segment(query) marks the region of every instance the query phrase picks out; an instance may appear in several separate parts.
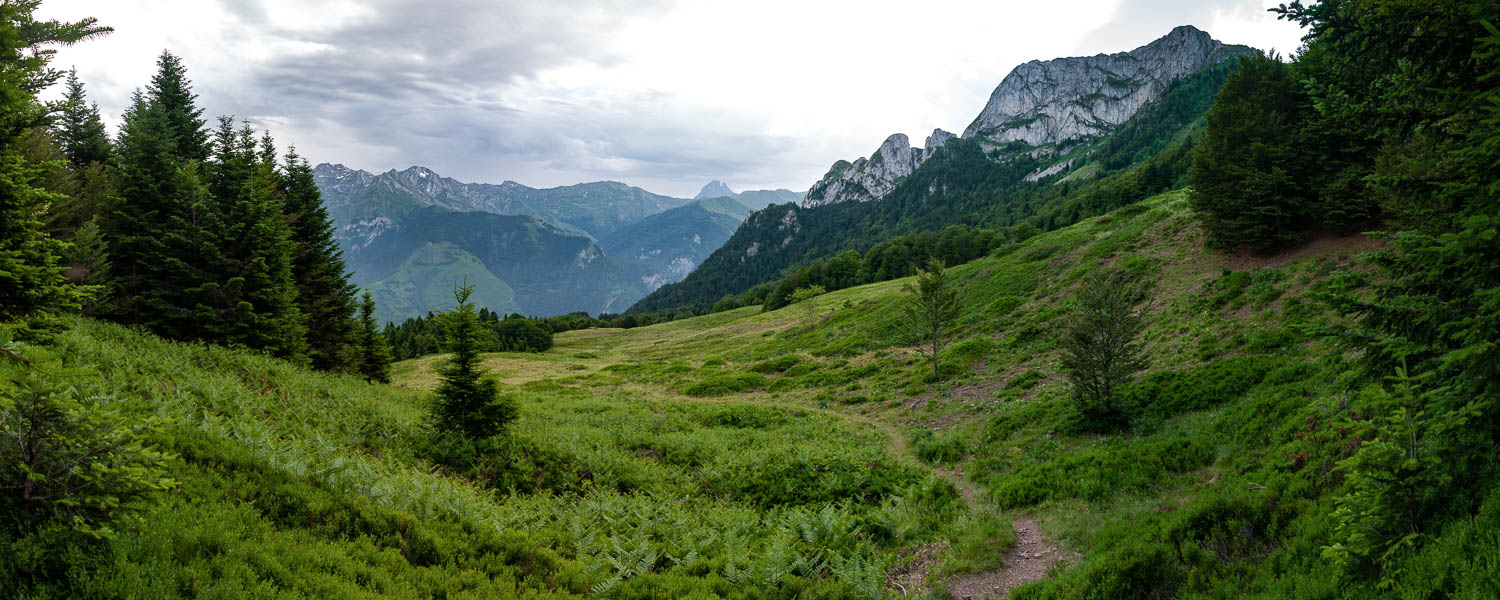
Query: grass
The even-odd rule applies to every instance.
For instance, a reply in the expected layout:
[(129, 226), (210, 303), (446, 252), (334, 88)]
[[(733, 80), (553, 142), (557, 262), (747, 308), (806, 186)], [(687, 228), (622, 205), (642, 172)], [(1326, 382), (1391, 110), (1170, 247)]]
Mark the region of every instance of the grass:
[[(81, 320), (61, 343), (67, 355), (102, 372), (88, 392), (132, 399), (140, 411), (177, 419), (165, 446), (178, 454), (184, 488), (153, 509), (144, 526), (109, 542), (87, 577), (73, 583), (80, 595), (212, 595), (215, 587), (251, 590), (249, 597), (351, 596), (876, 597), (886, 593), (885, 570), (918, 548), (945, 547), (932, 579), (1002, 567), (1013, 516), (1036, 516), (1079, 555), (1058, 577), (1020, 589), (1016, 597), (1293, 595), (1335, 597), (1313, 568), (1342, 449), (1333, 420), (1339, 353), (1300, 332), (1340, 322), (1309, 298), (1341, 271), (1363, 268), (1359, 262), (1315, 252), (1284, 263), (1230, 269), (1232, 259), (1204, 251), (1183, 193), (1171, 193), (1022, 243), (949, 272), (965, 288), (937, 383), (896, 317), (906, 279), (826, 293), (810, 328), (799, 305), (765, 313), (755, 306), (647, 327), (562, 332), (548, 352), (486, 354), (484, 362), (521, 406), (521, 417), (503, 451), (475, 476), (440, 469), (424, 459), (426, 392), (436, 386), (436, 356), (398, 363), (395, 387), (309, 373), (246, 353), (169, 343), (112, 326)], [(1080, 279), (1106, 266), (1132, 269), (1153, 283), (1145, 345), (1151, 367), (1122, 395), (1134, 408), (1130, 422), (1116, 431), (1093, 431), (1078, 421), (1058, 366), (1057, 326)]]

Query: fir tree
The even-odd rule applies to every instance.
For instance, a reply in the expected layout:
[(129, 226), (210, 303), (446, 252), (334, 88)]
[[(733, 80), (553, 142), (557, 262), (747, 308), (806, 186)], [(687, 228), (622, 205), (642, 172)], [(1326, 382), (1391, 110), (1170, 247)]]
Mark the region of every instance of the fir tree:
[(231, 138), (218, 139), (210, 191), (225, 194), (215, 196), (215, 201), (224, 212), (225, 234), (219, 241), (223, 256), (222, 271), (228, 275), (223, 288), (226, 298), (223, 337), (212, 341), (263, 350), (273, 355), (297, 361), (305, 360), (307, 352), (306, 330), (296, 302), (297, 289), (292, 278), (293, 244), (282, 212), (280, 176), (274, 163), (265, 158), (275, 150), (256, 143), (253, 130), (246, 124)]
[(930, 358), (933, 381), (940, 379), (939, 354), (945, 340), (943, 334), (949, 323), (958, 314), (958, 292), (947, 278), (942, 262), (933, 259), (925, 270), (919, 270), (915, 284), (905, 286), (903, 290), (911, 293), (904, 311), (907, 326), (920, 334)]
[(76, 42), (110, 31), (89, 18), (75, 23), (37, 22), (31, 18), (39, 0), (19, 0), (0, 4), (0, 322), (29, 315), (43, 309), (67, 309), (77, 305), (84, 290), (64, 285), (63, 277), (56, 265), (57, 255), (65, 247), (42, 232), (40, 216), (45, 206), (60, 199), (58, 195), (44, 190), (39, 182), (52, 166), (28, 161), (22, 147), (28, 134), (49, 124), (47, 110), (36, 98), (36, 93), (60, 79), (61, 73), (46, 67), (55, 51), (51, 46)]
[(354, 354), (370, 334), (361, 330), (354, 319), (356, 301), (354, 285), (350, 284), (341, 253), (334, 238), (334, 226), (323, 203), (310, 166), (293, 149), (289, 149), (283, 167), (281, 190), (293, 248), (292, 264), (293, 278), (298, 288), (297, 301), (299, 309), (306, 319), (311, 363), (315, 368), (332, 371), (357, 370), (365, 372), (368, 356)]
[(176, 143), (161, 107), (137, 92), (125, 114), (117, 149), (119, 166), (116, 175), (117, 196), (104, 213), (103, 227), (111, 247), (112, 276), (109, 289), (114, 300), (106, 313), (122, 323), (142, 325), (159, 334), (176, 338), (201, 339), (192, 313), (205, 299), (203, 285), (211, 280), (209, 265), (216, 263), (217, 243), (204, 232), (218, 230), (217, 217), (199, 180), (197, 167), (179, 160)]
[(67, 157), (74, 170), (81, 170), (94, 163), (107, 163), (111, 153), (110, 142), (97, 105), (87, 103), (83, 83), (78, 80), (76, 69), (70, 71), (66, 80), (66, 91), (60, 115), (53, 127), (53, 137)]
[(366, 291), (363, 295), (359, 314), (358, 343), (358, 372), (371, 382), (388, 383), (390, 379), (391, 352), (384, 335), (379, 330), (374, 315), (376, 305), (370, 293)]
[(439, 370), (441, 381), (436, 393), (434, 413), (435, 426), (442, 431), (474, 438), (485, 438), (500, 434), (517, 416), (517, 408), (513, 402), (500, 398), (496, 381), (485, 373), (480, 366), (480, 354), (485, 332), (477, 317), (477, 312), (469, 300), (474, 288), (466, 284), (455, 284), (454, 296), (457, 304), (455, 309), (445, 314), (447, 337), (444, 349), (453, 355)]
[(191, 84), (186, 75), (186, 70), (179, 58), (164, 50), (158, 59), (158, 70), (147, 89), (147, 97), (161, 109), (168, 130), (175, 140), (176, 155), (179, 159), (203, 161), (210, 153), (209, 139), (202, 116), (203, 109), (196, 106), (196, 95), (192, 91)]
[(1061, 343), (1064, 353), (1061, 361), (1067, 378), (1072, 385), (1075, 404), (1084, 416), (1100, 425), (1118, 419), (1122, 411), (1117, 398), (1117, 389), (1145, 366), (1138, 338), (1144, 327), (1143, 319), (1136, 308), (1145, 298), (1133, 275), (1123, 271), (1105, 271), (1091, 277), (1083, 283), (1076, 299), (1077, 304), (1065, 325)]

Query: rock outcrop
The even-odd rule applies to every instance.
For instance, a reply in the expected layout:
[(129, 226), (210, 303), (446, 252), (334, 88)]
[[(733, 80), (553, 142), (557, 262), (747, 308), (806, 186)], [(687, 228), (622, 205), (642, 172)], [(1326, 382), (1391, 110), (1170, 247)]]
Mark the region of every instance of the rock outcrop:
[(1179, 26), (1162, 38), (1129, 52), (1028, 62), (1017, 67), (1002, 80), (979, 115), (965, 130), (964, 138), (981, 138), (998, 143), (1021, 141), (1034, 147), (1105, 134), (1128, 119), (1144, 105), (1158, 98), (1163, 90), (1174, 80), (1208, 66), (1250, 51), (1247, 47), (1226, 45), (1211, 38), (1209, 34), (1191, 26)]
[(957, 136), (937, 128), (926, 140), (927, 148), (913, 148), (905, 134), (898, 133), (889, 136), (869, 158), (860, 158), (851, 163), (842, 160), (835, 163), (824, 177), (810, 188), (802, 202), (803, 207), (812, 207), (848, 201), (862, 202), (880, 198), (893, 189), (897, 180), (910, 174), (945, 143)]
[[(1051, 152), (1041, 147), (1105, 135), (1134, 115), (1143, 106), (1155, 100), (1176, 79), (1253, 50), (1248, 47), (1225, 45), (1192, 26), (1179, 26), (1163, 37), (1129, 52), (1028, 62), (1013, 69), (993, 92), (987, 104), (962, 136), (994, 144), (1022, 141), (1039, 152)], [(911, 173), (956, 135), (937, 129), (925, 140), (926, 148), (911, 148), (905, 134), (890, 135), (873, 156), (851, 162), (840, 160), (806, 194), (802, 207), (813, 207), (849, 201), (863, 202), (878, 199), (893, 190), (897, 180)], [(1048, 172), (1033, 175), (1039, 178), (1060, 171), (1062, 167)]]

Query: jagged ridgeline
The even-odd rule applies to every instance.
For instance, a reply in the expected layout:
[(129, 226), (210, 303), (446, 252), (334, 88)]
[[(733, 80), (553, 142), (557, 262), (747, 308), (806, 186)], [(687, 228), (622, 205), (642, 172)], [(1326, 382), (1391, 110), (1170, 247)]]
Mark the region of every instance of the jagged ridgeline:
[[(926, 148), (912, 148), (906, 135), (891, 135), (870, 158), (836, 162), (822, 179), (811, 187), (801, 204), (777, 204), (752, 214), (727, 242), (681, 282), (665, 285), (631, 307), (631, 312), (650, 312), (686, 306), (701, 312), (725, 297), (783, 277), (796, 267), (849, 250), (864, 252), (890, 238), (958, 225), (999, 228), (1025, 223), (1049, 230), (1181, 185), (1202, 118), (1237, 57), (1254, 51), (1247, 47), (1222, 44), (1193, 27), (1179, 27), (1164, 37), (1131, 52), (1025, 63), (1006, 77), (962, 137), (937, 129), (926, 141)], [(912, 269), (923, 259), (913, 255)]]

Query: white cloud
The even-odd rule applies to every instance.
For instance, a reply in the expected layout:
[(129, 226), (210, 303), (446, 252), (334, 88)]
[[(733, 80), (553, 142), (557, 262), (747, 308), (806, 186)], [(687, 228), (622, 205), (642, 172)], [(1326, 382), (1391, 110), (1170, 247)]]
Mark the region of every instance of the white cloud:
[(776, 187), (804, 189), (835, 160), (868, 154), (890, 133), (903, 132), (920, 141), (934, 126), (961, 132), (1010, 68), (1026, 60), (1130, 49), (1185, 23), (1197, 25), (1226, 42), (1290, 50), (1297, 28), (1269, 19), (1261, 0), (1176, 1), (1058, 0), (1043, 3), (760, 0), (756, 2), (659, 2), (648, 0), (494, 1), (118, 0), (108, 3), (56, 0), (43, 5), (43, 15), (55, 18), (97, 17), (117, 33), (61, 51), (57, 66), (75, 65), (108, 118), (117, 120), (133, 89), (146, 84), (164, 47), (183, 57), (206, 112), (251, 118), (312, 159), (377, 170), (420, 164), (461, 180), (494, 182), (510, 179), (538, 187), (612, 178), (667, 194), (690, 196), (709, 178), (724, 179), (737, 189)]

